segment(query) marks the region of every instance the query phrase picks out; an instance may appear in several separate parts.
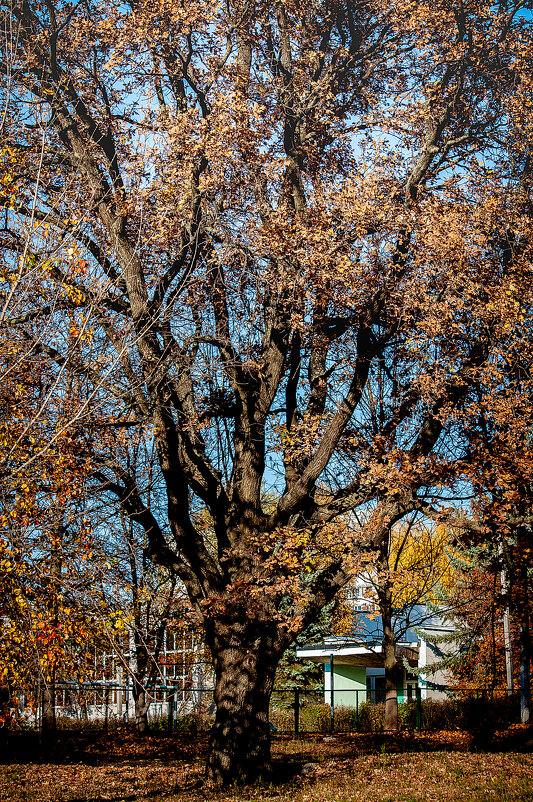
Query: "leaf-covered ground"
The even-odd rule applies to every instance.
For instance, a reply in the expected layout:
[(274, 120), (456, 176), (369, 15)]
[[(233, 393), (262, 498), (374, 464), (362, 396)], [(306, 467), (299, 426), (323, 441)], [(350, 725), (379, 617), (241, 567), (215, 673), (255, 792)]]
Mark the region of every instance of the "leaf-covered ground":
[(90, 735), (62, 734), (54, 747), (39, 744), (32, 735), (18, 734), (3, 741), (0, 762), (0, 800), (33, 800), (47, 802), (133, 802), (138, 799), (153, 802), (200, 802), (209, 798), (219, 802), (265, 800), (281, 802), (385, 802), (496, 801), (533, 800), (533, 730), (515, 728), (494, 741), (489, 752), (471, 751), (470, 737), (459, 733), (440, 733), (428, 735), (365, 735), (339, 736), (332, 740), (320, 738), (298, 742), (280, 738), (273, 740), (274, 775), (271, 781), (252, 788), (220, 790), (203, 782), (203, 764), (207, 744), (204, 736), (178, 737), (152, 736), (140, 741), (130, 733), (96, 734)]

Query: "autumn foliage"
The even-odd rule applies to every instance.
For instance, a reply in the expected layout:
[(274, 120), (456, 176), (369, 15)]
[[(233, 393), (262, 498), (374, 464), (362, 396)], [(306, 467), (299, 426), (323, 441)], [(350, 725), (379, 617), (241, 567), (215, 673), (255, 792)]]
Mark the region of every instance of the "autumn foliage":
[[(288, 645), (378, 549), (392, 526), (413, 510), (439, 516), (466, 484), (475, 487), (487, 453), (471, 436), (483, 411), (498, 427), (498, 440), (528, 463), (530, 384), (530, 316), (532, 299), (531, 252), (532, 39), (529, 13), (518, 3), (389, 2), (218, 2), (105, 4), (12, 0), (1, 7), (5, 24), (2, 150), (4, 328), (22, 342), (27, 359), (41, 361), (52, 382), (42, 399), (49, 427), (44, 440), (71, 456), (87, 453), (91, 509), (100, 520), (110, 505), (146, 537), (146, 555), (185, 583), (192, 607), (203, 622), (215, 669), (217, 714), (208, 761), (208, 776), (218, 781), (244, 781), (269, 772), (268, 704), (278, 661)], [(28, 410), (26, 429), (40, 442), (43, 412)], [(38, 472), (44, 444), (21, 464)], [(17, 483), (17, 470), (7, 462), (5, 484)]]

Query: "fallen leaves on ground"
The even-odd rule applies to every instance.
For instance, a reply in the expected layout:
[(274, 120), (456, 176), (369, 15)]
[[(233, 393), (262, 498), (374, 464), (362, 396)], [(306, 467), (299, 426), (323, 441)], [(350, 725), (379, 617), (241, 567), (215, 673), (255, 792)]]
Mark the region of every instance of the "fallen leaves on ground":
[[(174, 737), (156, 736), (140, 739), (126, 732), (84, 738), (72, 735), (61, 738), (47, 758), (31, 753), (23, 760), (22, 747), (29, 739), (8, 743), (11, 753), (0, 767), (0, 800), (51, 802), (132, 802), (146, 800), (153, 802), (201, 802), (209, 798), (220, 802), (251, 802), (270, 799), (285, 802), (453, 802), (513, 802), (533, 800), (533, 756), (530, 752), (532, 731), (517, 728), (496, 738), (494, 752), (469, 752), (470, 737), (458, 732), (418, 733), (341, 735), (326, 741), (320, 737), (299, 741), (275, 737), (273, 745), (274, 769), (272, 781), (243, 789), (219, 789), (203, 782), (203, 766), (207, 742), (205, 735)], [(311, 770), (303, 776), (299, 772), (303, 763), (313, 763)], [(514, 751), (499, 751), (507, 738)]]

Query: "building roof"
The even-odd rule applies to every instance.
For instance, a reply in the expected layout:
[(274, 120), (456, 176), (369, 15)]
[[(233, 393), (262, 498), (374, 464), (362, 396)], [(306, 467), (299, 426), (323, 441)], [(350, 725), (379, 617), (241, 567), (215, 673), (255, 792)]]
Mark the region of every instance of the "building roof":
[[(321, 644), (306, 644), (296, 650), (297, 657), (324, 663), (328, 663), (332, 654), (337, 665), (353, 665), (375, 667), (383, 664), (382, 646), (383, 630), (381, 616), (370, 613), (358, 613), (354, 616), (355, 630), (351, 636), (333, 636), (325, 638)], [(406, 657), (413, 665), (417, 662), (420, 637), (430, 633), (441, 634), (456, 631), (453, 623), (447, 619), (445, 613), (436, 612), (423, 605), (414, 605), (401, 611), (397, 611), (393, 617), (393, 629), (397, 635), (396, 648), (399, 657)]]
[[(418, 643), (419, 638), (418, 631), (426, 633), (440, 633), (453, 632), (456, 628), (446, 615), (447, 610), (438, 611), (425, 605), (411, 605), (393, 612), (392, 621), (392, 627), (396, 635), (398, 643)], [(353, 637), (365, 643), (381, 643), (383, 636), (382, 619), (380, 615), (369, 613), (361, 613), (354, 616), (354, 630)]]
[[(384, 663), (381, 644), (369, 647), (352, 642), (348, 643), (345, 638), (343, 643), (334, 644), (332, 638), (321, 644), (306, 646), (296, 649), (297, 657), (311, 660), (316, 663), (329, 663), (332, 654), (336, 665), (343, 665), (362, 666), (370, 668), (382, 667)], [(396, 650), (397, 657), (407, 659), (410, 665), (416, 666), (418, 662), (418, 648), (414, 646), (399, 645)]]

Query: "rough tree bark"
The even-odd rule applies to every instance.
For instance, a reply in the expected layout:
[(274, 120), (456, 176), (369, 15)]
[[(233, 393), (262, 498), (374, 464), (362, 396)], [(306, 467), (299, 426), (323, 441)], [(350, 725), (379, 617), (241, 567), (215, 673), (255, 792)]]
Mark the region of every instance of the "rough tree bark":
[(213, 623), (209, 639), (214, 658), (216, 718), (210, 733), (210, 746), (207, 767), (207, 777), (217, 782), (226, 783), (230, 781), (247, 782), (251, 776), (266, 779), (270, 776), (270, 743), (269, 706), (277, 666), (283, 650), (280, 646), (276, 632), (269, 629), (268, 624), (263, 624), (255, 634), (250, 633), (250, 622), (236, 620), (229, 623)]

